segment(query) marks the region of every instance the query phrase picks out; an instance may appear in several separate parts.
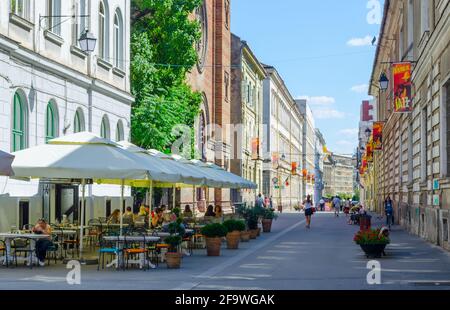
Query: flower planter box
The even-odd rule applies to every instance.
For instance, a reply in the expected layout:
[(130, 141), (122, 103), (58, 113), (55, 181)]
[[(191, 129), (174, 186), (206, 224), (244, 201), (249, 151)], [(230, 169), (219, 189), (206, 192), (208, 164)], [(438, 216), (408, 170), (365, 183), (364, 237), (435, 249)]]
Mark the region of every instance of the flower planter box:
[(253, 229), (251, 230), (250, 231), (250, 239), (256, 239), (256, 237), (257, 239), (258, 229)]
[(227, 243), (227, 248), (230, 249), (238, 249), (239, 245), (239, 242), (241, 238), (241, 233), (238, 231), (235, 231), (228, 233), (226, 237)]
[(388, 244), (360, 244), (361, 249), (365, 252), (367, 258), (381, 258), (387, 245)]
[(167, 264), (167, 268), (172, 269), (179, 269), (181, 266), (182, 253), (173, 253), (169, 252), (165, 254), (166, 264)]
[(208, 238), (207, 236), (206, 241), (207, 256), (220, 256), (220, 252), (222, 240), (223, 239), (219, 237), (217, 238)]
[(248, 231), (242, 231), (240, 236), (241, 238), (241, 242), (249, 242), (250, 240), (250, 232)]
[(269, 233), (271, 232), (272, 220), (273, 219), (264, 219), (262, 220), (263, 232), (265, 233)]

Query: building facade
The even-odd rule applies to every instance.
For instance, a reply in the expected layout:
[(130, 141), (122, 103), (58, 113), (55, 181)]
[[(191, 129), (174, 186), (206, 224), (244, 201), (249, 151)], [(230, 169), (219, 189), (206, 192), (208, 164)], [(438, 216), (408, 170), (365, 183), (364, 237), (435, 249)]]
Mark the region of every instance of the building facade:
[(315, 136), (314, 159), (315, 160), (314, 167), (314, 203), (318, 206), (318, 202), (322, 199), (323, 195), (324, 185), (324, 160), (327, 155), (326, 144), (325, 140), (322, 134), (319, 129), (315, 129), (315, 133), (316, 137)]
[[(0, 148), (8, 152), (14, 152), (41, 144), (55, 137), (82, 131), (89, 131), (113, 140), (124, 140), (129, 139), (131, 106), (133, 98), (130, 94), (129, 60), (130, 32), (130, 2), (125, 0), (102, 1), (98, 0), (43, 1), (24, 0), (20, 1), (0, 1)], [(0, 230), (9, 230), (14, 223), (16, 227), (35, 222), (37, 218), (44, 217), (54, 223), (66, 212), (73, 221), (78, 220), (79, 190), (76, 184), (55, 184), (44, 180), (25, 182), (0, 177)], [(120, 206), (120, 190), (114, 186), (92, 186), (88, 187), (87, 218), (105, 216), (113, 209)], [(80, 49), (78, 39), (85, 30), (92, 32), (97, 39), (96, 50), (88, 55)]]
[[(230, 170), (231, 146), (231, 136), (229, 129), (231, 122), (231, 43), (230, 20), (230, 0), (205, 0), (194, 14), (200, 23), (202, 36), (196, 47), (199, 57), (199, 61), (196, 67), (192, 69), (187, 78), (193, 90), (201, 92), (203, 96), (203, 101), (201, 105), (201, 111), (195, 125), (195, 140), (200, 160), (213, 162), (228, 171)], [(224, 207), (231, 207), (230, 190), (226, 189), (209, 190), (205, 189), (198, 189), (196, 194), (199, 207), (203, 209), (206, 204), (222, 205)], [(192, 201), (192, 191), (181, 190), (181, 201), (186, 202)]]
[(231, 172), (240, 176), (257, 184), (258, 188), (256, 190), (232, 190), (232, 201), (235, 202), (251, 204), (255, 201), (255, 197), (258, 193), (262, 193), (263, 156), (261, 145), (263, 133), (263, 82), (266, 76), (265, 70), (256, 57), (246, 42), (241, 40), (238, 36), (232, 34), (232, 58), (231, 81), (231, 121), (234, 126), (235, 135), (232, 140), (233, 151), (231, 162)]
[(315, 144), (316, 134), (314, 118), (311, 109), (306, 100), (303, 99), (299, 100), (295, 100), (304, 121), (302, 140), (303, 149), (302, 158), (302, 170), (305, 169), (306, 171), (306, 181), (304, 177), (302, 193), (303, 191), (303, 199), (305, 199), (307, 195), (314, 197), (314, 181), (315, 177), (314, 173), (315, 169), (315, 160), (316, 149)]
[[(449, 237), (450, 206), (449, 151), (448, 132), (450, 101), (450, 2), (445, 0), (427, 1), (404, 0), (402, 1), (386, 1), (380, 38), (371, 78), (370, 94), (374, 96), (378, 109), (378, 119), (385, 122), (383, 134), (383, 151), (375, 153), (376, 209), (383, 213), (383, 202), (388, 194), (394, 202), (394, 219), (412, 233), (450, 250)], [(379, 77), (384, 72), (392, 82), (392, 62), (410, 62), (412, 66), (411, 80), (413, 84), (410, 105), (411, 113), (394, 113), (394, 106), (392, 100), (393, 86), (391, 82), (387, 91), (380, 91), (378, 84)]]
[(324, 163), (325, 196), (332, 196), (339, 195), (354, 196), (354, 176), (355, 164), (353, 156), (347, 156), (335, 154), (330, 154), (327, 158)]
[(303, 195), (302, 188), (302, 179), (300, 173), (300, 165), (302, 161), (302, 154), (304, 150), (302, 143), (303, 139), (303, 118), (292, 96), (286, 86), (283, 80), (274, 67), (265, 65), (267, 77), (264, 81), (264, 92), (263, 96), (264, 112), (264, 131), (263, 142), (264, 150), (263, 193), (273, 198), (274, 204), (285, 208), (297, 206), (302, 200)]

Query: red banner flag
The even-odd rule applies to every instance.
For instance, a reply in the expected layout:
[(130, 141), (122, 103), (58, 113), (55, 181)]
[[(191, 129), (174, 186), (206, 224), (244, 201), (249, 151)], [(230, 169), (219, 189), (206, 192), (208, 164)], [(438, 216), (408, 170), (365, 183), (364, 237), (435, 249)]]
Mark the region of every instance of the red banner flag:
[(291, 174), (293, 175), (297, 175), (297, 164), (296, 162), (292, 162), (291, 165)]
[(384, 122), (374, 122), (373, 127), (373, 149), (376, 150), (382, 150), (382, 135), (384, 124)]
[(253, 160), (257, 160), (260, 159), (260, 139), (258, 138), (253, 138), (252, 141), (252, 158)]
[(398, 112), (403, 113), (412, 111), (412, 96), (411, 89), (412, 91), (411, 74), (411, 62), (405, 62), (393, 64), (394, 93), (394, 112)]

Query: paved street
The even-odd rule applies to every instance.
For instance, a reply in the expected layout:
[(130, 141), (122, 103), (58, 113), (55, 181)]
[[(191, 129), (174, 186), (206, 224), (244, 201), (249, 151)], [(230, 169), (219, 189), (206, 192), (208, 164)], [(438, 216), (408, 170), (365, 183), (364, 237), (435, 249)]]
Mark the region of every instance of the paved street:
[(65, 280), (67, 271), (62, 265), (30, 269), (23, 267), (7, 269), (0, 267), (0, 289), (204, 289), (288, 289), (308, 289), (317, 290), (340, 289), (450, 289), (450, 254), (415, 237), (410, 235), (395, 227), (391, 235), (392, 242), (387, 249), (388, 256), (380, 260), (382, 268), (382, 285), (370, 286), (366, 283), (366, 276), (368, 272), (366, 268), (367, 260), (359, 247), (353, 243), (352, 238), (358, 227), (347, 225), (344, 215), (337, 219), (331, 214), (318, 214), (314, 216), (311, 230), (306, 230), (302, 214), (284, 214), (274, 223), (273, 232), (250, 242), (241, 244), (241, 249), (237, 251), (223, 250), (221, 258), (206, 257), (204, 250), (196, 251), (195, 256), (183, 258), (182, 270), (168, 270), (163, 263), (158, 269), (146, 271), (136, 270), (121, 271), (109, 270), (97, 271), (95, 266), (82, 266), (82, 285), (68, 285)]

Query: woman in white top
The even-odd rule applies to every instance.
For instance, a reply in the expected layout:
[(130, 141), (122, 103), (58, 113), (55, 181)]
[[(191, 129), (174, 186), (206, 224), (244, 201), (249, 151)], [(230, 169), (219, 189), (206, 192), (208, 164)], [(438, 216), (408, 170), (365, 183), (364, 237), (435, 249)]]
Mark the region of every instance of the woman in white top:
[(307, 198), (304, 203), (304, 208), (306, 220), (307, 225), (305, 227), (309, 229), (311, 224), (311, 218), (314, 212), (313, 211), (313, 203), (310, 195), (308, 195)]

